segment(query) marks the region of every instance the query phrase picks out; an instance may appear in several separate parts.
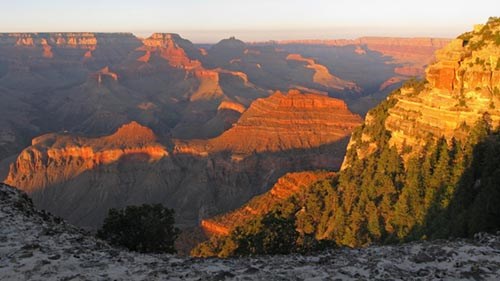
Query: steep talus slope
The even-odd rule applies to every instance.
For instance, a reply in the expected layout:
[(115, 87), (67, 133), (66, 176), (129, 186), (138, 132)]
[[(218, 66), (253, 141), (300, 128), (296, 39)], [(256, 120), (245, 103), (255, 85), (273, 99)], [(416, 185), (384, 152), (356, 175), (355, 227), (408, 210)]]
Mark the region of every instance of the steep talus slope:
[(219, 116), (231, 117), (225, 113), (244, 112), (236, 124), (222, 135), (213, 139), (190, 141), (172, 140), (172, 144), (164, 140), (160, 141), (151, 129), (134, 122), (123, 126), (111, 135), (92, 138), (77, 137), (67, 133), (45, 135), (34, 139), (32, 145), (24, 150), (10, 167), (7, 183), (21, 187), (32, 196), (36, 205), (63, 217), (80, 226), (95, 227), (99, 225), (108, 209), (146, 202), (160, 202), (176, 210), (178, 222), (183, 226), (195, 226), (201, 219), (236, 208), (252, 197), (268, 190), (278, 177), (288, 172), (306, 169), (336, 169), (340, 167), (349, 134), (361, 121), (360, 117), (351, 113), (342, 101), (324, 96), (291, 91), (287, 94), (277, 93), (268, 98), (255, 101), (246, 111), (242, 105), (227, 102), (223, 104)]
[(472, 278), (494, 279), (499, 277), (498, 254), (500, 242), (498, 236), (486, 235), (479, 235), (473, 240), (442, 241), (409, 244), (397, 247), (393, 246), (375, 247), (359, 250), (339, 249), (306, 256), (295, 255), (283, 256), (265, 256), (249, 258), (227, 259), (196, 259), (179, 257), (174, 255), (151, 255), (135, 253), (112, 247), (106, 243), (93, 237), (88, 233), (68, 224), (61, 220), (34, 208), (27, 195), (14, 188), (0, 184), (0, 220), (2, 224), (0, 231), (0, 280), (65, 280), (70, 279), (93, 280), (197, 280), (201, 279), (208, 280), (239, 280), (243, 278), (247, 280), (302, 279), (320, 279), (336, 277), (346, 280), (399, 278), (406, 279), (418, 276), (423, 280), (436, 277), (451, 278), (455, 280), (468, 280)]

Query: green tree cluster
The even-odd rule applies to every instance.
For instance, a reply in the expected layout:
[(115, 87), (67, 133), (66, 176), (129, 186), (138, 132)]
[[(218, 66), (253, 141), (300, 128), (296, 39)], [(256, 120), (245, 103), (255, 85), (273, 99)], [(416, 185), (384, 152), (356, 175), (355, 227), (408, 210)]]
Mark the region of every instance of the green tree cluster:
[(179, 231), (174, 225), (174, 210), (163, 207), (161, 204), (144, 204), (140, 206), (129, 206), (124, 209), (110, 209), (102, 227), (97, 233), (97, 237), (107, 241), (111, 244), (125, 247), (132, 251), (154, 253), (175, 253), (174, 243)]

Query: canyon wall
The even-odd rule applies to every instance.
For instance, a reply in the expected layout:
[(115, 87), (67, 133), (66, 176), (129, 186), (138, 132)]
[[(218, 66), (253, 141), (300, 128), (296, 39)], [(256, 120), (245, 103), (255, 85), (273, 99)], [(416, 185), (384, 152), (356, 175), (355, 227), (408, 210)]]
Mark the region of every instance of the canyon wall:
[(258, 99), (246, 110), (236, 104), (225, 103), (226, 108), (243, 112), (236, 124), (220, 136), (209, 140), (181, 140), (160, 138), (150, 129), (134, 122), (123, 126), (111, 135), (92, 138), (80, 137), (66, 133), (45, 135), (34, 139), (31, 146), (25, 149), (11, 166), (6, 182), (30, 193), (36, 205), (63, 217), (78, 225), (93, 228), (101, 223), (108, 208), (144, 203), (162, 203), (175, 209), (178, 223), (184, 227), (195, 226), (204, 218), (239, 207), (250, 198), (268, 190), (279, 177), (288, 172), (306, 169), (337, 169), (340, 165), (349, 134), (361, 121), (360, 117), (349, 112), (344, 102), (324, 96), (291, 91), (285, 94), (278, 92), (265, 99)]

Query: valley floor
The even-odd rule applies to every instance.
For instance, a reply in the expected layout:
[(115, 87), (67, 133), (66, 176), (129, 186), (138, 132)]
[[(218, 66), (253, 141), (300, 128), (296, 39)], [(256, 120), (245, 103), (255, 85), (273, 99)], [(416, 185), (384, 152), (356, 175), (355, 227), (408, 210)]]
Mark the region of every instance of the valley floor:
[(114, 248), (83, 231), (34, 208), (24, 193), (0, 183), (0, 280), (436, 280), (500, 280), (500, 235), (478, 234), (473, 240), (466, 240), (419, 242), (390, 246), (374, 246), (363, 249), (338, 249), (327, 251), (310, 256), (295, 255), (229, 259), (199, 259), (185, 258), (172, 255), (145, 255)]

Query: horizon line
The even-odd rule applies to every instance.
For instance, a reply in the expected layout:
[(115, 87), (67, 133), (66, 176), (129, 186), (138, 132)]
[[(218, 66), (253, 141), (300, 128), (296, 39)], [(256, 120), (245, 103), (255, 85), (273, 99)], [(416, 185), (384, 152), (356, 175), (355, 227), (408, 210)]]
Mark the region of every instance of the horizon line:
[(300, 41), (310, 41), (325, 42), (337, 40), (353, 41), (365, 38), (387, 38), (410, 39), (440, 39), (451, 40), (457, 37), (429, 36), (423, 36), (421, 35), (417, 36), (405, 35), (401, 36), (379, 35), (363, 35), (349, 38), (347, 37), (338, 37), (320, 38), (314, 37), (290, 39), (279, 39), (245, 40), (238, 39), (238, 36), (221, 36), (221, 38), (210, 42), (206, 41), (196, 41), (192, 40), (188, 37), (182, 35), (182, 33), (174, 32), (147, 32), (148, 36), (140, 36), (141, 32), (125, 31), (0, 31), (0, 35), (25, 34), (99, 34), (123, 34), (132, 35), (138, 39), (143, 40), (151, 37), (155, 34), (168, 34), (177, 35), (184, 39), (189, 41), (194, 44), (216, 44), (223, 40), (232, 39), (240, 40), (245, 43), (253, 44), (266, 43), (278, 43)]

